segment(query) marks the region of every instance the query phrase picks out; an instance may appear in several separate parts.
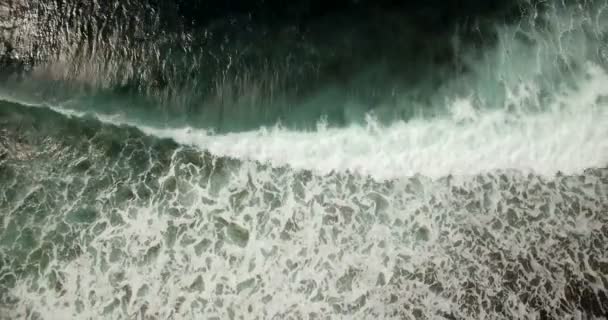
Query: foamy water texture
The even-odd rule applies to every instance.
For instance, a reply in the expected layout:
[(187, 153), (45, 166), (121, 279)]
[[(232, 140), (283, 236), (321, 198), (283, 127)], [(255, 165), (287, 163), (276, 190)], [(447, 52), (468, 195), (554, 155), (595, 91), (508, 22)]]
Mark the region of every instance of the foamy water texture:
[(383, 182), (356, 175), (340, 173), (321, 176), (305, 171), (216, 157), (198, 150), (140, 134), (137, 130), (59, 115), (48, 110), (5, 104), (0, 114), (20, 128), (3, 132), (10, 152), (3, 155), (0, 209), (4, 212), (2, 228), (2, 317), (9, 319), (126, 318), (164, 319), (168, 318), (245, 319), (251, 318), (302, 319), (318, 318), (455, 319), (474, 318), (505, 319), (565, 318), (606, 314), (608, 257), (608, 170), (590, 168), (579, 174), (545, 178), (515, 170), (494, 170), (488, 173), (432, 179), (420, 175)]
[[(492, 81), (473, 70), (466, 80), (470, 92), (446, 95), (442, 114), (382, 125), (370, 114), (367, 124), (339, 128), (320, 123), (316, 131), (296, 131), (281, 127), (218, 135), (193, 128), (157, 128), (106, 115), (84, 113), (61, 106), (50, 108), (0, 101), (0, 319), (601, 319), (608, 314), (608, 76), (597, 47), (583, 41), (574, 22), (588, 21), (600, 36), (601, 9), (590, 19), (573, 19), (568, 31), (553, 38), (529, 40), (533, 57), (574, 52), (568, 59), (535, 61), (536, 69), (526, 65), (531, 59), (488, 59), (497, 70), (490, 78), (504, 88), (504, 99), (489, 99)], [(537, 50), (541, 43), (565, 51)], [(496, 52), (522, 53), (506, 50), (500, 40)]]
[(373, 121), (366, 127), (352, 127), (345, 129), (324, 129), (312, 132), (296, 132), (278, 128), (251, 132), (222, 135), (211, 135), (191, 129), (163, 130), (147, 128), (143, 132), (174, 139), (181, 143), (194, 145), (218, 155), (250, 160), (298, 169), (309, 169), (319, 174), (325, 174), (335, 171), (347, 171), (382, 179), (391, 179), (419, 174), (431, 177), (440, 177), (450, 174), (473, 174), (503, 168), (518, 169), (550, 176), (559, 171), (570, 173), (580, 173), (585, 168), (603, 166), (608, 159), (608, 122), (606, 109), (586, 106), (581, 109), (542, 114), (517, 119), (503, 112), (486, 113), (471, 121), (461, 122), (444, 119), (393, 124), (385, 128), (377, 126)]
[[(333, 172), (348, 172), (370, 176), (377, 179), (393, 179), (417, 174), (437, 178), (451, 174), (468, 175), (490, 172), (497, 169), (514, 169), (549, 176), (559, 172), (573, 174), (588, 168), (605, 166), (608, 161), (608, 74), (600, 67), (590, 63), (577, 89), (565, 89), (550, 101), (549, 105), (530, 108), (530, 101), (537, 98), (538, 90), (533, 83), (524, 83), (514, 88), (505, 106), (484, 107), (476, 105), (472, 98), (460, 98), (447, 102), (449, 115), (428, 119), (420, 119), (383, 126), (370, 115), (366, 126), (355, 125), (345, 128), (329, 128), (321, 121), (315, 131), (294, 131), (278, 126), (253, 131), (227, 134), (213, 134), (206, 130), (189, 128), (165, 129), (138, 125), (109, 116), (97, 116), (103, 122), (136, 126), (144, 132), (159, 137), (172, 139), (182, 144), (195, 146), (219, 156), (225, 156), (243, 160), (252, 160), (277, 166), (288, 166), (294, 169), (311, 170), (319, 175)], [(55, 109), (66, 114), (81, 116), (85, 114)]]

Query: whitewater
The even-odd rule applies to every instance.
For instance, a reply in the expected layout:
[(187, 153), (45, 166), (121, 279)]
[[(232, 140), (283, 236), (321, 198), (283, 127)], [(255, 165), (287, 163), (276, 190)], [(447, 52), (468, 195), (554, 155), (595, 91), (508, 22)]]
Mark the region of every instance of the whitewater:
[[(0, 92), (0, 319), (537, 319), (604, 319), (608, 313), (608, 71), (605, 41), (608, 6), (599, 4), (593, 9), (572, 6), (548, 11), (548, 25), (499, 26), (497, 44), (480, 57), (472, 55), (468, 73), (445, 82), (422, 109), (435, 111), (386, 121), (381, 105), (353, 123), (335, 124), (323, 117), (308, 131), (282, 124), (220, 133), (193, 123), (165, 127), (125, 112), (112, 112), (78, 99), (39, 99), (39, 91), (26, 96), (6, 82)], [(398, 108), (414, 109), (416, 101), (401, 99)]]
[(549, 177), (559, 172), (567, 174), (581, 173), (585, 168), (604, 167), (608, 161), (608, 75), (600, 66), (588, 64), (578, 90), (566, 89), (543, 109), (528, 111), (525, 104), (536, 92), (521, 84), (509, 101), (510, 106), (491, 109), (477, 106), (473, 98), (457, 98), (452, 101), (446, 101), (448, 114), (438, 117), (395, 122), (388, 125), (381, 124), (372, 114), (367, 114), (365, 125), (352, 125), (346, 128), (329, 127), (325, 121), (319, 121), (316, 130), (297, 131), (278, 125), (253, 131), (222, 134), (216, 134), (209, 130), (188, 127), (180, 128), (166, 128), (152, 127), (125, 119), (118, 115), (87, 113), (55, 106), (49, 108), (66, 115), (79, 117), (92, 116), (108, 124), (133, 126), (152, 136), (172, 139), (180, 144), (194, 146), (217, 155), (303, 170), (311, 170), (319, 175), (334, 172), (349, 172), (382, 180), (387, 180), (416, 175), (438, 178), (452, 174), (467, 175), (486, 173), (499, 169), (510, 169), (539, 174)]
[[(9, 292), (21, 302), (4, 313), (8, 318), (122, 318), (140, 315), (152, 318), (316, 318), (419, 318), (423, 315), (440, 318), (527, 318), (572, 316), (579, 311), (567, 301), (578, 301), (594, 315), (603, 312), (608, 200), (608, 113), (604, 97), (608, 96), (608, 75), (600, 68), (590, 65), (580, 90), (568, 90), (548, 108), (527, 113), (476, 108), (469, 98), (451, 102), (449, 115), (383, 125), (369, 115), (367, 124), (334, 129), (321, 121), (315, 131), (297, 131), (279, 126), (248, 132), (221, 134), (195, 128), (159, 128), (135, 123), (110, 115), (86, 113), (55, 106), (16, 104), (13, 109), (24, 124), (15, 134), (34, 133), (45, 147), (37, 150), (34, 138), (15, 138), (22, 146), (3, 156), (4, 177), (11, 187), (3, 190), (4, 225), (21, 230), (14, 243), (32, 231), (60, 241), (65, 245), (39, 243), (39, 249), (26, 256), (24, 269), (40, 270), (20, 278)], [(18, 218), (34, 209), (55, 214), (36, 213), (36, 220)], [(15, 256), (28, 245), (13, 247)], [(47, 268), (37, 269), (39, 258)]]
[(513, 169), (550, 176), (560, 171), (567, 174), (579, 173), (586, 168), (606, 166), (608, 159), (608, 104), (604, 101), (608, 94), (608, 76), (602, 69), (590, 67), (588, 82), (579, 84), (585, 89), (561, 98), (546, 110), (530, 114), (511, 112), (501, 108), (497, 110), (476, 109), (470, 99), (457, 99), (448, 108), (450, 115), (429, 120), (425, 119), (394, 123), (385, 127), (371, 116), (367, 118), (367, 125), (344, 128), (329, 128), (321, 121), (316, 131), (306, 132), (290, 131), (279, 126), (252, 132), (213, 135), (207, 132), (190, 128), (176, 129), (162, 129), (143, 127), (141, 131), (161, 137), (171, 138), (180, 143), (199, 147), (217, 155), (262, 162), (277, 166), (287, 166), (297, 169), (307, 169), (322, 174), (338, 171), (347, 171), (380, 179), (393, 179), (417, 174), (437, 178), (451, 174), (468, 175), (490, 172), (497, 169)]

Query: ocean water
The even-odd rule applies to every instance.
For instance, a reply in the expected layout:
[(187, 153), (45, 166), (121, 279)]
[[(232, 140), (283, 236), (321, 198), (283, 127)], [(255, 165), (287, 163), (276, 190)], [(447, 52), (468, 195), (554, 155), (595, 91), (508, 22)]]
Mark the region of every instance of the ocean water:
[[(0, 106), (0, 319), (567, 319), (605, 319), (608, 306), (608, 5), (601, 1), (551, 5), (541, 11), (526, 10), (518, 23), (497, 24), (494, 44), (478, 50), (463, 48), (460, 55), (467, 71), (444, 79), (434, 90), (415, 88), (428, 96), (414, 99), (408, 90), (379, 100), (370, 107), (326, 90), (297, 105), (292, 118), (285, 118), (285, 109), (268, 105), (265, 116), (242, 123), (235, 114), (258, 104), (241, 104), (222, 115), (223, 122), (236, 121), (234, 126), (218, 125), (217, 109), (195, 109), (179, 119), (144, 111), (147, 100), (130, 100), (90, 89), (71, 96), (64, 83), (86, 82), (84, 78), (42, 79), (37, 71), (17, 83), (13, 77), (2, 84)], [(251, 91), (239, 92), (251, 99)]]

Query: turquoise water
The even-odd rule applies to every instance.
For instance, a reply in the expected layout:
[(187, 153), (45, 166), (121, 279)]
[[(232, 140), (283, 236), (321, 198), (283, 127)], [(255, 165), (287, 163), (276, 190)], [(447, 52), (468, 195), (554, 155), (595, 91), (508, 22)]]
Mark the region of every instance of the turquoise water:
[[(304, 96), (272, 81), (285, 70), (257, 68), (230, 73), (211, 89), (194, 78), (179, 79), (184, 69), (168, 71), (171, 94), (148, 81), (146, 69), (128, 68), (129, 64), (104, 63), (74, 54), (72, 65), (50, 60), (0, 85), (0, 319), (337, 319), (541, 319), (598, 318), (608, 313), (608, 59), (606, 43), (608, 12), (601, 1), (581, 5), (556, 5), (543, 11), (526, 11), (518, 24), (496, 24), (496, 39), (481, 51), (463, 47), (460, 58), (466, 72), (449, 74), (438, 71), (413, 83), (391, 75), (391, 66), (373, 65), (341, 85), (322, 79)], [(116, 85), (116, 74), (131, 75), (141, 71), (142, 87)]]

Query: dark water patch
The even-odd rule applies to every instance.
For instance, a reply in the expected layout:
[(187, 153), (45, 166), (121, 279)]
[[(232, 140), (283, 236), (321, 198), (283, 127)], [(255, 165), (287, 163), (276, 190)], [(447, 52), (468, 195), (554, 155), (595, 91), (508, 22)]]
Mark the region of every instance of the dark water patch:
[[(481, 57), (496, 44), (497, 26), (514, 23), (544, 10), (542, 2), (511, 0), (498, 3), (476, 0), (424, 1), (337, 1), (301, 0), (286, 5), (281, 1), (151, 1), (127, 0), (110, 3), (72, 0), (39, 2), (13, 1), (0, 7), (5, 28), (0, 34), (0, 75), (2, 86), (8, 93), (39, 102), (72, 102), (75, 108), (127, 115), (135, 119), (193, 125), (223, 131), (245, 130), (279, 122), (292, 127), (312, 128), (323, 115), (334, 125), (364, 121), (365, 112), (374, 110), (389, 123), (394, 118), (409, 119), (417, 112), (434, 112), (431, 97), (447, 83), (467, 72), (470, 67), (463, 52), (472, 51), (476, 57)], [(402, 104), (425, 105), (416, 108)]]

